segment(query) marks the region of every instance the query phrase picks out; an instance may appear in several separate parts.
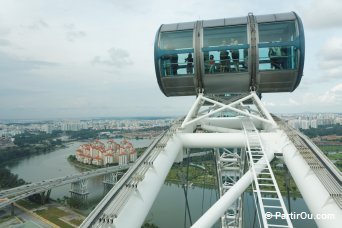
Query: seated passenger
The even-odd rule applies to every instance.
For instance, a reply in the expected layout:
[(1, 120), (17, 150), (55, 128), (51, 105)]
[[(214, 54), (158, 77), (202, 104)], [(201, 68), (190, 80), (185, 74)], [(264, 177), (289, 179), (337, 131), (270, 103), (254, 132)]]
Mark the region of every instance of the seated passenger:
[(187, 59), (186, 57), (185, 62), (187, 62), (187, 64), (186, 71), (187, 69), (187, 74), (193, 74), (193, 58), (191, 53), (189, 53)]
[(214, 73), (215, 71), (215, 63), (214, 56), (212, 55), (210, 55), (209, 64), (209, 73)]
[(230, 72), (230, 58), (229, 53), (225, 50), (224, 50), (220, 52), (220, 72)]

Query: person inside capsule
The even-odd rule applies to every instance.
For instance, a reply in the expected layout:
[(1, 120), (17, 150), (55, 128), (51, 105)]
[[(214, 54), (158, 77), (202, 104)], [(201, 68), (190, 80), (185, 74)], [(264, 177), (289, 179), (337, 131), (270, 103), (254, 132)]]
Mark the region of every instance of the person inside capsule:
[[(232, 49), (231, 51), (233, 63), (234, 63), (235, 71), (237, 72), (241, 71), (239, 69), (239, 49)], [(238, 41), (236, 39), (232, 38), (231, 39), (231, 45), (238, 45)]]
[[(163, 63), (164, 75), (165, 76), (171, 75), (171, 64), (170, 57), (169, 55), (165, 55), (161, 57), (162, 63)], [(169, 47), (166, 43), (164, 49), (167, 49), (165, 50), (169, 49)]]
[(287, 67), (287, 49), (283, 47), (271, 47), (270, 49), (269, 47), (269, 53), (268, 53), (270, 60), (272, 70), (273, 69), (286, 69)]
[(273, 69), (282, 69), (281, 58), (281, 51), (280, 47), (271, 47), (270, 49), (269, 47), (269, 51), (268, 53), (270, 60), (272, 70)]
[[(223, 50), (221, 51), (220, 52), (220, 71), (221, 73), (226, 72), (230, 72), (230, 58), (229, 54), (227, 50)], [(226, 45), (226, 41), (224, 39), (222, 42), (222, 46), (225, 46)]]
[(211, 73), (211, 74), (215, 72), (215, 62), (214, 55), (210, 55), (209, 64), (209, 73)]
[(193, 74), (193, 58), (191, 53), (189, 53), (187, 58), (185, 58), (185, 62), (187, 62), (186, 71), (187, 69), (187, 74)]
[[(282, 70), (283, 69), (287, 69), (288, 55), (288, 51), (286, 47), (274, 46), (275, 47), (270, 47), (269, 50), (268, 55), (270, 59), (271, 67), (273, 69), (278, 69)], [(282, 38), (280, 38), (278, 42), (282, 42)]]

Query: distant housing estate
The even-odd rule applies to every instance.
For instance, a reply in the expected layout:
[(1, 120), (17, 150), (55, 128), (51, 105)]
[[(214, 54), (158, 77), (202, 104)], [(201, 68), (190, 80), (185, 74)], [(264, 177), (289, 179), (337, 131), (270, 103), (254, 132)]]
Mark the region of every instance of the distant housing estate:
[(342, 125), (342, 116), (339, 112), (339, 114), (329, 113), (331, 114), (309, 113), (307, 114), (291, 114), (281, 115), (282, 118), (288, 121), (288, 124), (294, 128), (298, 129), (302, 129), (317, 128), (320, 126), (338, 124)]
[(124, 139), (119, 143), (121, 144), (117, 143), (111, 139), (104, 143), (99, 140), (96, 140), (89, 144), (82, 144), (76, 151), (76, 159), (80, 162), (88, 164), (93, 164), (99, 166), (116, 163), (120, 165), (128, 164), (129, 162), (133, 162), (137, 159), (137, 155), (136, 151), (133, 146), (132, 143)]

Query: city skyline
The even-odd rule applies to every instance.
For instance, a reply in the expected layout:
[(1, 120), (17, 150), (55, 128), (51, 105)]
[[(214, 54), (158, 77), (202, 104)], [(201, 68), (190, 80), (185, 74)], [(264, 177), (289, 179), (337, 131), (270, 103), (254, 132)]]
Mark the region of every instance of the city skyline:
[(114, 0), (92, 1), (45, 1), (41, 0), (19, 1), (1, 0), (2, 6), (0, 10), (0, 75), (1, 79), (0, 90), (0, 119), (89, 118), (103, 116), (184, 116), (190, 108), (195, 97), (166, 98), (160, 91), (155, 77), (153, 55), (154, 37), (159, 26), (164, 23), (170, 23), (243, 16), (252, 11), (255, 15), (294, 11), (301, 17), (304, 25), (306, 41), (306, 56), (303, 80), (294, 93), (264, 94), (262, 100), (270, 112), (279, 113), (324, 112), (341, 113), (342, 95), (342, 83), (341, 79), (342, 67), (342, 17), (338, 16), (342, 9), (342, 2), (335, 0), (320, 1), (316, 0), (278, 2), (276, 5), (271, 0), (255, 1), (246, 0), (234, 1), (217, 1), (205, 2), (176, 0), (171, 3), (164, 1), (139, 1), (119, 2)]

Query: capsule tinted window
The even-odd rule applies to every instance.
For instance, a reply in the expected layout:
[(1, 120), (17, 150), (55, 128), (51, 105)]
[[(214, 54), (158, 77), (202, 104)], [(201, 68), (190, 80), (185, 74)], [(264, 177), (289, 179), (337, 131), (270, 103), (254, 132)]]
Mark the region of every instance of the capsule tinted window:
[(204, 28), (203, 33), (203, 57), (205, 68), (205, 73), (213, 74), (214, 73), (221, 73), (236, 72), (247, 71), (248, 53), (247, 30), (246, 25), (239, 25), (237, 26), (232, 26)]
[(258, 25), (259, 31), (259, 70), (287, 70), (296, 69), (298, 66), (298, 52), (297, 54), (298, 46), (298, 34), (296, 29), (296, 25), (294, 21), (286, 21), (284, 22), (262, 23)]
[(297, 37), (296, 30), (295, 22), (293, 21), (287, 21), (289, 22), (284, 22), (266, 23), (262, 23), (258, 25), (259, 31), (259, 41), (260, 43), (265, 42), (271, 42), (284, 41), (282, 42), (288, 41), (292, 41)]
[(191, 30), (184, 30), (186, 31), (169, 32), (165, 32), (161, 33), (160, 38), (160, 48), (164, 50), (173, 50), (178, 49), (193, 48), (193, 31)]
[(247, 42), (247, 30), (246, 25), (242, 25), (244, 26), (234, 26), (224, 27), (208, 28), (204, 28), (204, 32), (203, 45), (205, 47), (216, 46), (229, 45), (232, 39), (236, 40), (240, 44), (246, 44)]
[(193, 55), (194, 57), (193, 42), (193, 30), (180, 30), (182, 31), (168, 32), (162, 32), (160, 36), (160, 47), (161, 51), (160, 62), (160, 67), (162, 76), (179, 76), (194, 75)]

